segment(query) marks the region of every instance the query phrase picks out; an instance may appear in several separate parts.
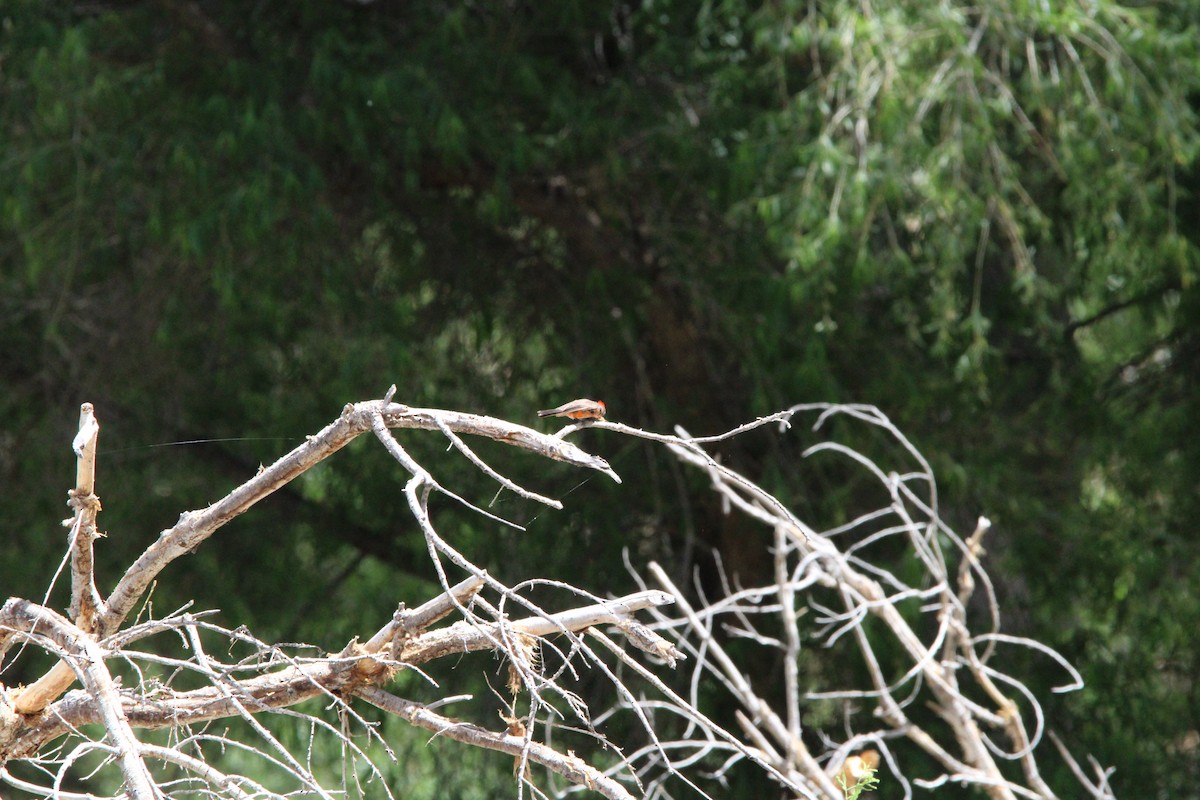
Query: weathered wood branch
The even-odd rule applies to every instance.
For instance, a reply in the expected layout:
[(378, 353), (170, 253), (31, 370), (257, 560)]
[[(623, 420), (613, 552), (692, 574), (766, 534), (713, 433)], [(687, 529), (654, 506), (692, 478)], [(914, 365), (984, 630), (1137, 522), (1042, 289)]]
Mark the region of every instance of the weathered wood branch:
[[(50, 639), (81, 681), (94, 709), (95, 722), (103, 724), (109, 741), (116, 753), (129, 795), (134, 800), (154, 800), (158, 796), (154, 788), (154, 782), (139, 754), (139, 743), (133, 733), (112, 677), (105, 663), (105, 652), (87, 633), (51, 610), (20, 598), (11, 598), (0, 609), (0, 627), (9, 628), (35, 641), (41, 638)], [(8, 735), (0, 734), (0, 743), (8, 739)], [(5, 760), (0, 752), (0, 763)]]
[(519, 735), (495, 732), (473, 724), (453, 720), (438, 714), (425, 706), (395, 696), (375, 687), (363, 687), (355, 692), (358, 696), (386, 712), (394, 714), (421, 728), (461, 743), (509, 754), (519, 759), (523, 757), (563, 776), (574, 783), (594, 790), (611, 800), (633, 800), (633, 796), (618, 782), (573, 754), (563, 754), (548, 746)]
[(341, 449), (358, 436), (371, 430), (373, 418), (381, 414), (388, 428), (435, 430), (447, 429), (457, 434), (476, 435), (512, 445), (542, 456), (605, 473), (619, 482), (619, 478), (604, 459), (590, 454), (572, 444), (523, 426), (491, 417), (437, 409), (413, 408), (402, 404), (378, 401), (368, 401), (346, 405), (339, 418), (218, 501), (205, 509), (183, 513), (176, 525), (163, 531), (157, 540), (128, 569), (108, 598), (108, 607), (97, 625), (100, 638), (116, 630), (144, 595), (153, 580), (175, 559), (192, 552), (219, 528), (298, 476)]
[[(192, 724), (239, 715), (238, 702), (249, 709), (265, 711), (290, 706), (320, 695), (349, 696), (363, 686), (382, 683), (399, 670), (449, 656), (493, 649), (502, 631), (543, 638), (568, 631), (577, 632), (598, 624), (620, 624), (636, 611), (671, 604), (675, 599), (666, 592), (649, 590), (602, 603), (588, 605), (544, 617), (531, 617), (504, 623), (480, 624), (461, 621), (444, 628), (418, 632), (415, 625), (433, 623), (447, 603), (444, 595), (409, 613), (409, 636), (396, 640), (401, 650), (392, 656), (368, 649), (370, 645), (351, 643), (340, 654), (241, 680), (185, 692), (175, 692), (162, 687), (155, 695), (141, 695), (125, 691), (119, 705), (130, 726), (153, 729)], [(0, 761), (30, 755), (52, 740), (80, 726), (103, 722), (103, 710), (90, 691), (74, 691), (36, 716), (0, 718)], [(23, 632), (29, 628), (16, 613), (30, 603), (13, 599), (0, 610), (0, 627)], [(371, 641), (391, 642), (394, 622), (385, 626)], [(465, 593), (476, 589), (474, 577), (457, 587)], [(113, 656), (91, 643), (98, 658)]]
[[(69, 543), (72, 579), (70, 615), (82, 630), (93, 631), (103, 613), (104, 603), (95, 585), (93, 543), (98, 534), (96, 522), (101, 505), (95, 493), (95, 471), (100, 427), (92, 403), (82, 403), (80, 413), (79, 430), (72, 444), (77, 460), (76, 486), (69, 493), (69, 504), (76, 513), (62, 524), (71, 530)], [(66, 691), (75, 680), (75, 672), (67, 664), (60, 662), (37, 681), (25, 689), (15, 701), (15, 712), (22, 714), (36, 713)]]

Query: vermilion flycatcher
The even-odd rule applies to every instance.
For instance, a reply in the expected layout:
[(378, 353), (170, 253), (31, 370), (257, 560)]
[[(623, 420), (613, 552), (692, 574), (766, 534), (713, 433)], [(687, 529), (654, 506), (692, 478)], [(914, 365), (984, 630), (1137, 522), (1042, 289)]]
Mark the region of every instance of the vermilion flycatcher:
[(604, 419), (606, 408), (604, 401), (595, 401), (588, 399), (578, 399), (548, 410), (541, 410), (537, 412), (539, 417), (556, 416), (574, 419)]

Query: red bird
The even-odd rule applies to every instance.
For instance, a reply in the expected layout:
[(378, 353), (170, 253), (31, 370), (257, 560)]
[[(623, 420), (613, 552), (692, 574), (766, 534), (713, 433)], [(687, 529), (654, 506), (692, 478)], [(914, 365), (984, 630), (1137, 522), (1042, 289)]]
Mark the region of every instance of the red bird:
[(579, 420), (586, 419), (604, 419), (606, 408), (604, 401), (595, 401), (588, 399), (578, 399), (548, 410), (541, 410), (537, 412), (539, 417), (556, 416)]

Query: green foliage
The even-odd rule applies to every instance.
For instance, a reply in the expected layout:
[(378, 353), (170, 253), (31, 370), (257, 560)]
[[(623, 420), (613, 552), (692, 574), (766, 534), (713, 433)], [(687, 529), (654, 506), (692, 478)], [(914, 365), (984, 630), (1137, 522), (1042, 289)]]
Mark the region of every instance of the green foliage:
[(876, 775), (877, 771), (873, 769), (869, 769), (863, 777), (857, 780), (852, 784), (848, 784), (847, 780), (844, 776), (838, 775), (838, 782), (839, 786), (843, 791), (845, 800), (858, 800), (864, 792), (874, 791), (878, 788), (880, 781)]
[(817, 10), (783, 3), (752, 11), (726, 3), (708, 38), (739, 43), (734, 50), (713, 49), (730, 73), (758, 64), (755, 79), (720, 81), (721, 104), (738, 107), (737, 127), (724, 133), (736, 146), (737, 173), (752, 179), (729, 197), (737, 219), (757, 217), (786, 266), (785, 278), (826, 327), (848, 324), (871, 295), (897, 346), (913, 346), (954, 366), (952, 376), (987, 397), (1007, 351), (1039, 337), (1053, 340), (1068, 312), (1085, 318), (1124, 294), (1183, 280), (1188, 270), (1171, 203), (1178, 192), (1175, 166), (1195, 159), (1195, 114), (1174, 85), (1195, 85), (1197, 56), (1192, 32), (1151, 29), (1142, 14), (1108, 5), (1041, 12), (996, 2), (968, 8), (905, 2), (874, 15), (854, 4), (834, 3)]
[[(398, 399), (528, 420), (532, 410), (575, 396), (604, 396), (617, 420), (709, 434), (801, 400), (877, 402), (936, 462), (947, 518), (966, 527), (982, 511), (998, 523), (991, 551), (1014, 628), (1059, 646), (1082, 667), (1090, 688), (1054, 704), (1056, 724), (1117, 767), (1117, 788), (1151, 785), (1179, 794), (1195, 782), (1194, 596), (1196, 549), (1189, 536), (1200, 469), (1196, 166), (1200, 59), (1195, 8), (985, 1), (981, 4), (707, 3), (350, 4), (88, 6), (13, 0), (0, 11), (0, 121), (7, 136), (0, 167), (0, 468), (8, 526), (0, 582), (6, 592), (38, 598), (59, 557), (58, 523), (78, 402), (95, 401), (103, 426), (100, 483), (109, 538), (97, 548), (104, 585), (180, 511), (206, 504), (354, 401), (399, 385)], [(155, 601), (169, 607), (189, 599), (329, 647), (429, 585), (418, 540), (398, 499), (396, 466), (361, 447), (302, 481), (164, 580)], [(748, 536), (698, 501), (662, 457), (590, 436), (585, 443), (608, 456), (638, 497), (493, 453), (516, 479), (568, 500), (561, 516), (498, 500), (529, 531), (503, 535), (450, 508), (442, 519), (457, 543), (511, 575), (578, 570), (599, 593), (622, 589), (621, 546), (679, 561), (717, 545), (731, 562)], [(866, 489), (826, 462), (800, 473), (798, 437), (730, 444), (719, 455), (831, 524), (854, 517)], [(485, 504), (495, 490), (429, 438), (405, 439), (443, 480)], [(265, 440), (129, 450), (171, 441), (230, 436)], [(1039, 691), (1062, 681), (1052, 666), (1030, 663)], [(250, 584), (228, 564), (256, 565)]]

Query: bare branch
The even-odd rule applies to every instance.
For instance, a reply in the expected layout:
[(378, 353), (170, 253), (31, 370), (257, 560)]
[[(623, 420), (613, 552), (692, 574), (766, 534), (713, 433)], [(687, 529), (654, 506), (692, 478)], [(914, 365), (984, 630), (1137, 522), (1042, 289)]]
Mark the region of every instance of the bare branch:
[[(94, 572), (93, 541), (98, 535), (96, 519), (102, 505), (94, 492), (99, 426), (91, 403), (82, 403), (80, 412), (79, 431), (71, 445), (77, 457), (76, 486), (69, 493), (69, 504), (75, 511), (74, 517), (63, 522), (71, 531), (69, 545), (72, 576), (72, 586), (70, 614), (80, 628), (87, 631), (94, 630), (97, 618), (103, 611), (103, 602), (95, 585)], [(62, 694), (74, 682), (75, 674), (69, 665), (59, 662), (45, 675), (25, 690), (15, 704), (15, 712), (23, 714), (36, 713)]]
[[(999, 609), (982, 564), (982, 540), (991, 524), (982, 516), (974, 534), (965, 541), (938, 518), (936, 484), (927, 461), (884, 415), (872, 407), (812, 404), (769, 418), (785, 425), (796, 412), (819, 412), (814, 431), (835, 415), (844, 415), (886, 431), (916, 463), (915, 471), (893, 472), (840, 442), (822, 441), (808, 447), (803, 457), (842, 457), (866, 471), (885, 489), (888, 506), (856, 513), (853, 521), (825, 530), (800, 520), (764, 490), (701, 452), (694, 437), (647, 436), (668, 445), (683, 463), (702, 469), (729, 507), (765, 524), (774, 532), (774, 584), (728, 591), (728, 596), (693, 608), (659, 565), (651, 564), (648, 572), (659, 585), (680, 597), (678, 617), (657, 613), (651, 629), (670, 630), (683, 637), (677, 646), (694, 655), (691, 704), (698, 704), (701, 678), (715, 678), (746, 711), (738, 720), (747, 741), (777, 770), (807, 784), (817, 796), (839, 800), (844, 796), (832, 779), (845, 760), (851, 742), (877, 742), (906, 738), (944, 768), (941, 778), (919, 782), (930, 787), (950, 782), (980, 786), (994, 798), (1054, 797), (1041, 776), (1037, 756), (1044, 720), (1038, 700), (1021, 682), (988, 663), (1000, 643), (1029, 647), (1058, 661), (1078, 685), (1078, 674), (1046, 645), (998, 633)], [(803, 640), (843, 649), (846, 633), (870, 679), (869, 689), (844, 686), (799, 688)], [(868, 727), (853, 734), (823, 770), (799, 739), (801, 703), (844, 702), (848, 719)], [(717, 637), (719, 618), (729, 619), (724, 632), (779, 652), (783, 665), (783, 709), (772, 708)], [(916, 584), (866, 555), (877, 542), (899, 535), (907, 537), (913, 560), (924, 571)], [(991, 631), (971, 632), (966, 605), (980, 581), (986, 588)], [(953, 735), (937, 735), (906, 711), (921, 697)], [(960, 554), (956, 586), (951, 586), (942, 540), (952, 542)], [(996, 759), (1019, 761), (1024, 780), (1006, 777)], [(812, 630), (802, 630), (805, 617), (797, 611), (802, 592), (814, 612)], [(991, 732), (1001, 732), (1011, 747), (996, 747)], [(920, 625), (911, 619), (913, 601), (920, 601)], [(1022, 706), (1033, 710), (1032, 728), (1025, 723)], [(869, 636), (863, 623), (870, 617), (879, 621)], [(890, 639), (890, 647), (881, 649), (880, 634)]]
[(70, 505), (76, 512), (69, 525), (72, 530), (72, 591), (71, 616), (82, 629), (91, 630), (96, 614), (103, 611), (102, 601), (95, 585), (92, 543), (98, 533), (96, 529), (96, 517), (101, 508), (99, 500), (95, 494), (95, 469), (100, 426), (95, 416), (92, 404), (84, 403), (81, 407), (79, 431), (73, 443), (73, 450), (78, 455), (76, 485), (70, 496)]
[(134, 800), (154, 800), (157, 796), (153, 781), (139, 756), (139, 745), (126, 718), (112, 678), (105, 665), (105, 653), (87, 634), (51, 610), (17, 598), (10, 598), (0, 610), (0, 627), (12, 629), (33, 637), (47, 637), (66, 658), (97, 707), (99, 720), (104, 726), (109, 740), (117, 755), (128, 791)]
[(633, 800), (633, 796), (620, 784), (573, 755), (559, 753), (548, 746), (528, 741), (522, 736), (493, 732), (472, 724), (455, 721), (436, 713), (421, 705), (395, 696), (374, 687), (364, 687), (355, 691), (359, 697), (387, 712), (395, 714), (417, 726), (462, 743), (529, 759), (563, 776), (572, 782), (597, 791), (611, 800)]
[(470, 576), (454, 586), (447, 592), (410, 611), (402, 607), (397, 611), (392, 620), (363, 645), (364, 652), (377, 653), (398, 635), (409, 637), (423, 630), (452, 612), (458, 606), (465, 605), (486, 583), (485, 577), (477, 576)]
[(401, 660), (407, 663), (421, 663), (444, 656), (492, 648), (501, 635), (502, 627), (518, 633), (539, 637), (552, 635), (565, 631), (579, 631), (601, 624), (618, 624), (635, 611), (666, 605), (676, 601), (672, 595), (658, 591), (646, 591), (615, 600), (552, 615), (548, 618), (533, 617), (509, 623), (485, 625), (474, 625), (467, 622), (459, 622), (447, 628), (429, 632), (407, 644), (401, 654)]
[[(117, 764), (128, 795), (141, 800), (169, 796), (283, 797), (246, 776), (229, 773), (206, 753), (236, 748), (308, 795), (330, 798), (345, 791), (366, 795), (358, 775), (383, 777), (355, 730), (395, 758), (377, 725), (360, 715), (354, 697), (458, 744), (496, 750), (515, 758), (517, 796), (547, 797), (528, 767), (539, 764), (572, 784), (556, 793), (588, 789), (610, 798), (664, 799), (678, 783), (704, 798), (736, 768), (754, 768), (803, 798), (844, 800), (836, 778), (885, 764), (910, 796), (912, 786), (975, 785), (994, 798), (1052, 798), (1039, 762), (1047, 721), (1037, 698), (1020, 679), (1003, 671), (1000, 658), (1015, 645), (1049, 656), (1071, 679), (1056, 692), (1079, 687), (1081, 677), (1055, 652), (1041, 643), (1000, 633), (1000, 606), (983, 565), (984, 516), (971, 537), (961, 538), (939, 516), (937, 486), (927, 460), (879, 410), (869, 406), (800, 405), (710, 437), (648, 432), (600, 420), (565, 427), (553, 436), (489, 417), (393, 404), (394, 386), (382, 400), (348, 405), (337, 420), (210, 507), (185, 514), (130, 566), (105, 604), (93, 584), (91, 546), (99, 504), (94, 495), (95, 419), (86, 405), (76, 449), (93, 465), (72, 492), (73, 624), (41, 606), (14, 597), (0, 609), (0, 660), (14, 641), (30, 642), (63, 661), (40, 683), (24, 690), (0, 687), (0, 782), (47, 796), (74, 798), (61, 787), (98, 753), (103, 771)], [(656, 563), (647, 568), (655, 588), (611, 600), (547, 576), (510, 586), (440, 536), (428, 498), (439, 492), (488, 519), (516, 527), (443, 485), (400, 444), (390, 429), (420, 429), (446, 436), (454, 450), (503, 489), (558, 510), (560, 502), (525, 489), (479, 458), (463, 436), (481, 436), (619, 479), (606, 462), (563, 440), (585, 426), (667, 447), (682, 466), (700, 470), (729, 513), (744, 513), (771, 531), (773, 572), (762, 586), (744, 586), (718, 562), (720, 597), (690, 599)], [(411, 610), (403, 604), (361, 644), (356, 637), (338, 654), (262, 641), (243, 627), (229, 630), (184, 609), (121, 628), (162, 570), (263, 498), (368, 430), (409, 474), (404, 495), (442, 592)], [(838, 441), (818, 440), (804, 449), (804, 459), (839, 459), (880, 484), (881, 508), (850, 509), (828, 528), (801, 517), (774, 494), (708, 454), (703, 446), (772, 426), (784, 433), (798, 414), (815, 414), (814, 433), (839, 416), (886, 433), (903, 463), (892, 469)], [(437, 688), (429, 662), (489, 650), (507, 661), (510, 679), (504, 732), (450, 719), (433, 709), (472, 698), (447, 692), (423, 704), (397, 697), (381, 688), (400, 671), (413, 670)], [(313, 741), (330, 736), (347, 760), (341, 788), (318, 781)], [(605, 738), (600, 727), (617, 714), (631, 714), (645, 741), (627, 753)], [(595, 716), (571, 684), (591, 671), (615, 697), (612, 707)], [(619, 754), (591, 764), (550, 739), (568, 730)], [(758, 647), (782, 663), (782, 691), (755, 686), (762, 678), (743, 653)], [(1091, 797), (1112, 798), (1107, 773), (1094, 764), (1094, 781), (1050, 735)], [(803, 730), (805, 705), (836, 706), (845, 729)], [(942, 772), (917, 781), (898, 772), (908, 751), (920, 751)], [(271, 725), (282, 716), (309, 728), (308, 750), (287, 745)], [(723, 689), (733, 705), (736, 730), (723, 729), (704, 705)], [(3, 767), (11, 759), (24, 759), (47, 783), (41, 787)], [(206, 724), (225, 717), (243, 720), (250, 742)], [(137, 741), (137, 729), (172, 729), (169, 746)], [(178, 646), (135, 650), (130, 645), (165, 632)], [(655, 672), (664, 663), (681, 669), (678, 688)], [(294, 706), (318, 697), (335, 718)], [(551, 611), (530, 598), (567, 597)], [(629, 651), (599, 629), (620, 630)], [(817, 651), (838, 669), (815, 668)], [(907, 552), (903, 569), (893, 560), (898, 544)], [(60, 695), (78, 675), (83, 687)], [(890, 561), (873, 557), (886, 542)], [(110, 669), (122, 669), (120, 692)], [(971, 626), (982, 606), (983, 628)], [(103, 741), (88, 731), (103, 724)]]
[(373, 419), (381, 414), (387, 427), (431, 430), (445, 428), (454, 432), (481, 436), (518, 447), (549, 458), (600, 471), (620, 482), (617, 476), (603, 459), (585, 452), (577, 447), (526, 427), (489, 417), (435, 409), (411, 408), (401, 404), (370, 401), (346, 406), (339, 418), (274, 463), (206, 509), (184, 513), (177, 524), (161, 533), (158, 540), (128, 569), (108, 599), (109, 606), (101, 620), (99, 632), (102, 637), (116, 630), (144, 594), (149, 585), (171, 561), (192, 551), (220, 527), (321, 461), (338, 451), (359, 435), (371, 429)]

